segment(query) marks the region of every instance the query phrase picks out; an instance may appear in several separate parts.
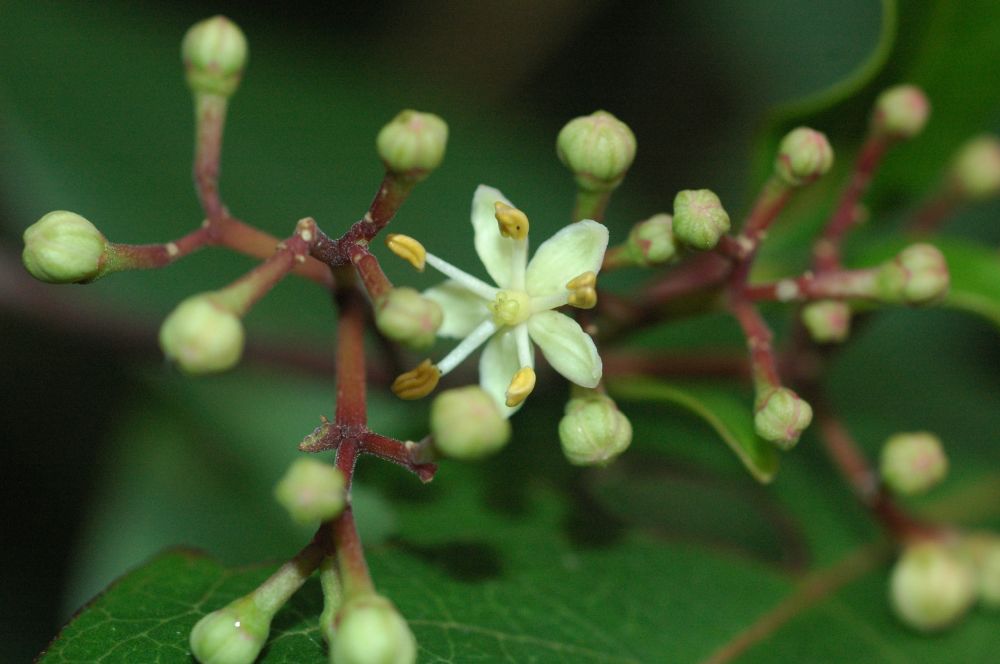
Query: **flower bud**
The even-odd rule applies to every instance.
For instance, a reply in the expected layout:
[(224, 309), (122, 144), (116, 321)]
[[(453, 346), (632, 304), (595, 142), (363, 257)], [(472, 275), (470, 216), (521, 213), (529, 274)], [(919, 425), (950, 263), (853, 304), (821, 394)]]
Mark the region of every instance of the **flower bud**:
[(417, 350), (427, 348), (433, 344), (438, 330), (442, 324), (443, 314), (441, 307), (438, 303), (423, 296), (413, 288), (401, 287), (388, 290), (376, 300), (374, 304), (376, 326), (387, 337)]
[(893, 569), (890, 581), (890, 602), (897, 616), (908, 626), (920, 631), (936, 631), (947, 627), (963, 616), (974, 600), (976, 591), (974, 570), (969, 562), (952, 547), (936, 541), (926, 541), (907, 547)]
[(797, 187), (811, 183), (829, 171), (833, 164), (834, 158), (833, 151), (825, 135), (818, 131), (805, 127), (799, 127), (789, 132), (781, 141), (775, 164), (775, 173), (788, 185)]
[(345, 479), (343, 473), (337, 468), (313, 458), (304, 457), (295, 460), (275, 488), (275, 498), (289, 513), (296, 522), (306, 525), (333, 519), (343, 511), (346, 503)]
[(37, 280), (49, 283), (86, 283), (100, 277), (100, 269), (108, 247), (107, 240), (94, 225), (82, 216), (66, 211), (52, 211), (26, 229), (23, 234), (24, 248), (21, 258), (25, 267)]
[(628, 254), (636, 265), (645, 266), (660, 264), (672, 259), (676, 254), (676, 249), (672, 227), (673, 222), (671, 215), (660, 213), (634, 225), (630, 231), (626, 245)]
[(977, 532), (969, 535), (962, 541), (962, 547), (968, 554), (974, 565), (978, 579), (978, 588), (979, 598), (986, 607), (1000, 610), (1000, 535), (990, 532)]
[(178, 363), (181, 369), (190, 374), (200, 374), (224, 371), (237, 363), (242, 353), (244, 341), (244, 332), (240, 318), (220, 304), (209, 294), (199, 294), (184, 300), (169, 314), (160, 328), (159, 339), (160, 346), (167, 358)]
[(930, 105), (924, 90), (912, 85), (897, 85), (882, 92), (876, 100), (871, 123), (872, 129), (875, 134), (894, 139), (907, 139), (918, 135), (927, 123), (930, 111)]
[(559, 435), (564, 455), (573, 465), (588, 466), (605, 466), (628, 448), (632, 439), (632, 427), (630, 421), (617, 407), (614, 401), (606, 396), (595, 393), (585, 397), (577, 397), (569, 400), (565, 409), (565, 414), (559, 424)]
[(216, 16), (197, 23), (190, 28), (183, 39), (181, 52), (188, 84), (194, 93), (216, 94), (226, 97), (231, 96), (238, 87), (248, 56), (248, 48), (245, 36), (237, 25), (224, 16)]
[(674, 202), (674, 212), (672, 226), (673, 234), (676, 240), (690, 247), (703, 250), (712, 249), (718, 242), (721, 236), (730, 230), (730, 219), (717, 195), (709, 189), (683, 190), (676, 195)]
[(994, 135), (981, 135), (966, 142), (956, 154), (951, 167), (950, 179), (954, 187), (961, 196), (969, 200), (984, 200), (1000, 194), (1000, 138)]
[(844, 302), (833, 300), (824, 300), (811, 303), (802, 308), (802, 320), (812, 339), (818, 343), (839, 343), (844, 341), (848, 336), (850, 328), (851, 314), (850, 306)]
[(341, 609), (332, 647), (332, 663), (337, 664), (411, 664), (416, 661), (417, 646), (415, 638), (404, 619), (390, 601), (380, 595), (368, 594), (348, 600)]
[(933, 434), (926, 432), (897, 433), (888, 439), (881, 450), (880, 471), (883, 481), (895, 492), (905, 495), (915, 495), (925, 492), (940, 482), (946, 475), (948, 468), (948, 461), (939, 438)]
[(578, 186), (581, 190), (598, 192), (612, 190), (619, 185), (634, 160), (636, 149), (636, 139), (630, 128), (607, 111), (597, 111), (588, 116), (577, 117), (566, 124), (558, 134), (556, 146), (559, 159), (574, 175)]
[(510, 423), (501, 413), (496, 401), (479, 386), (469, 386), (444, 391), (435, 398), (431, 406), (430, 425), (435, 447), (442, 455), (453, 459), (470, 460), (480, 459), (501, 449), (509, 440), (511, 433)]
[(376, 139), (376, 146), (379, 155), (388, 170), (394, 173), (419, 178), (423, 178), (440, 165), (445, 153), (448, 136), (448, 125), (437, 115), (410, 110), (404, 110), (381, 129)]
[(916, 305), (929, 303), (945, 296), (948, 290), (950, 281), (949, 273), (945, 258), (937, 248), (930, 244), (918, 243), (905, 248), (892, 260), (885, 263), (880, 267), (877, 278), (877, 289), (879, 298), (886, 302), (895, 302)]
[(189, 642), (193, 656), (202, 664), (252, 664), (256, 659), (267, 639), (270, 628), (271, 616), (257, 607), (251, 595), (239, 599), (226, 606), (203, 617), (191, 631)]
[(765, 392), (758, 397), (755, 410), (754, 423), (757, 434), (785, 450), (789, 449), (797, 443), (801, 434), (810, 425), (813, 414), (811, 406), (791, 389), (779, 387)]

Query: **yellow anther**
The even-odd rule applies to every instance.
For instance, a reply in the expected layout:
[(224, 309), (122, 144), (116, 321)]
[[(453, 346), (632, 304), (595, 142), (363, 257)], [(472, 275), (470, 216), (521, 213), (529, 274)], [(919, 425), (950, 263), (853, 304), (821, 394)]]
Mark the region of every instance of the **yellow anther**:
[(419, 271), (423, 271), (425, 266), (426, 256), (426, 250), (420, 242), (410, 236), (399, 234), (388, 234), (385, 240), (386, 244), (391, 251), (408, 262)]
[(437, 367), (431, 364), (430, 359), (424, 361), (414, 369), (398, 376), (390, 387), (394, 394), (403, 399), (410, 400), (422, 398), (434, 390), (439, 381), (441, 374)]
[(568, 297), (568, 303), (575, 307), (583, 309), (590, 309), (597, 305), (597, 296), (595, 288), (596, 282), (596, 275), (592, 270), (579, 275), (566, 284), (566, 288), (571, 291)]
[(524, 240), (527, 236), (529, 229), (529, 224), (527, 216), (520, 210), (497, 200), (495, 204), (495, 216), (498, 222), (500, 232), (503, 237), (508, 237), (518, 240)]
[(536, 379), (536, 375), (533, 369), (529, 367), (523, 367), (516, 372), (511, 381), (506, 391), (506, 405), (509, 407), (514, 407), (519, 405), (528, 397), (535, 387)]
[(571, 292), (568, 298), (568, 303), (572, 306), (583, 309), (590, 309), (596, 306), (597, 300), (597, 294), (595, 289), (590, 287), (583, 287), (575, 290)]
[(596, 284), (596, 274), (592, 271), (588, 271), (577, 276), (566, 284), (566, 288), (570, 290), (575, 290), (581, 288), (588, 287), (593, 288)]

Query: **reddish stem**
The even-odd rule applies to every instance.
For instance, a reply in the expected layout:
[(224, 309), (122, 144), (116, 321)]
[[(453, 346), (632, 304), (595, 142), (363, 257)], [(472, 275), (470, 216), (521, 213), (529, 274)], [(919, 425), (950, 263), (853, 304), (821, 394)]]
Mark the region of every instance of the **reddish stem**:
[(743, 290), (746, 297), (752, 300), (766, 300), (786, 302), (796, 301), (798, 302), (822, 299), (877, 298), (877, 288), (878, 268), (869, 268), (856, 270), (839, 270), (824, 272), (819, 274), (807, 273), (794, 278), (784, 279), (777, 282), (748, 286)]
[(337, 394), (335, 422), (338, 427), (357, 427), (360, 431), (365, 429), (367, 421), (365, 364), (363, 338), (365, 316), (362, 295), (352, 286), (341, 286), (337, 293), (340, 315), (338, 327), (337, 366)]
[(777, 368), (777, 364), (772, 345), (772, 332), (752, 303), (742, 297), (732, 297), (730, 301), (730, 309), (743, 330), (750, 354), (751, 373), (760, 393), (761, 388), (775, 388), (781, 386), (781, 380)]
[(226, 214), (218, 191), (218, 176), (220, 168), (221, 146), (227, 106), (227, 100), (219, 95), (207, 94), (195, 94), (196, 145), (193, 172), (197, 192), (203, 208), (210, 223), (222, 219)]
[(362, 452), (372, 455), (401, 466), (416, 474), (422, 482), (426, 483), (432, 480), (437, 470), (437, 465), (432, 463), (416, 463), (406, 444), (398, 440), (383, 436), (372, 432), (368, 432), (362, 436)]
[(842, 422), (832, 414), (821, 397), (813, 395), (810, 400), (814, 408), (824, 448), (841, 474), (851, 486), (856, 496), (869, 510), (890, 535), (901, 542), (942, 537), (947, 533), (945, 528), (918, 520), (899, 507), (881, 484), (878, 475)]
[(362, 219), (354, 223), (350, 229), (339, 238), (334, 240), (322, 234), (313, 249), (314, 257), (332, 267), (347, 265), (351, 262), (351, 252), (355, 246), (367, 244), (389, 223), (408, 196), (416, 183), (416, 179), (387, 172), (373, 201)]
[[(256, 258), (266, 259), (272, 255), (280, 241), (275, 237), (244, 222), (227, 214), (213, 225), (214, 243), (227, 247)], [(332, 288), (334, 284), (332, 273), (328, 267), (311, 256), (306, 256), (305, 260), (294, 267), (293, 272), (311, 280), (327, 288)]]
[(351, 261), (355, 267), (370, 298), (374, 301), (392, 289), (392, 285), (382, 270), (376, 257), (364, 247), (359, 245), (355, 245), (349, 249)]
[(841, 245), (848, 231), (854, 226), (856, 219), (856, 208), (862, 196), (867, 189), (878, 166), (890, 143), (883, 137), (871, 134), (863, 145), (855, 163), (853, 174), (821, 236), (815, 243), (813, 251), (813, 263), (817, 272), (831, 271), (841, 267)]

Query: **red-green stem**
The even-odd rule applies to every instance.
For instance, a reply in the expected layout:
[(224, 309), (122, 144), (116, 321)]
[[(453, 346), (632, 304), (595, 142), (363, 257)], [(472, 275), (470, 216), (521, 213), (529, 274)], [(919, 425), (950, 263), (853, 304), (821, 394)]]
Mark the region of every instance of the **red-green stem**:
[[(338, 273), (336, 298), (339, 306), (337, 357), (337, 395), (335, 425), (342, 435), (336, 454), (336, 465), (344, 475), (349, 495), (361, 442), (359, 437), (367, 431), (366, 391), (363, 337), (365, 316), (362, 296), (353, 285), (350, 271), (342, 268)], [(350, 505), (331, 524), (332, 537), (345, 594), (349, 597), (374, 590)]]
[(745, 296), (752, 300), (766, 300), (786, 302), (800, 302), (820, 299), (877, 298), (877, 290), (878, 268), (869, 268), (856, 270), (840, 270), (824, 272), (819, 274), (807, 273), (798, 277), (786, 279), (776, 282), (747, 286), (744, 290)]
[(858, 498), (893, 538), (901, 542), (942, 537), (947, 533), (945, 528), (918, 520), (899, 507), (881, 484), (878, 475), (842, 422), (830, 411), (822, 397), (812, 393), (810, 400), (815, 410), (817, 422), (825, 450), (841, 474), (849, 484)]
[(772, 176), (763, 186), (745, 223), (738, 239), (721, 243), (717, 253), (730, 257), (734, 264), (730, 281), (733, 290), (739, 290), (746, 284), (756, 253), (768, 230), (782, 210), (787, 204), (794, 190), (777, 176)]
[(741, 297), (735, 297), (730, 300), (730, 310), (740, 325), (746, 338), (750, 356), (751, 372), (759, 394), (763, 391), (781, 386), (781, 381), (777, 368), (777, 364), (772, 345), (772, 332), (753, 304)]
[(432, 480), (438, 468), (435, 464), (416, 460), (407, 445), (400, 441), (371, 432), (368, 432), (362, 436), (363, 450), (366, 454), (372, 455), (406, 468), (417, 475), (422, 482), (428, 482)]
[(136, 245), (117, 243), (109, 243), (108, 254), (105, 265), (102, 266), (102, 274), (126, 270), (158, 268), (166, 266), (211, 243), (210, 231), (207, 226), (203, 226), (175, 241), (159, 244)]
[(393, 288), (392, 284), (382, 270), (376, 257), (363, 246), (354, 244), (349, 250), (350, 257), (365, 288), (373, 302)]
[(338, 274), (338, 285), (337, 298), (340, 314), (338, 327), (337, 366), (337, 395), (335, 424), (339, 427), (364, 429), (367, 421), (366, 408), (366, 385), (363, 335), (365, 318), (363, 297), (353, 286), (346, 270), (341, 270)]
[(355, 246), (368, 244), (393, 218), (417, 182), (415, 178), (387, 172), (368, 210), (362, 219), (354, 223), (346, 233), (336, 240), (322, 235), (313, 250), (313, 256), (331, 267), (343, 266), (351, 263), (351, 252)]
[(816, 272), (822, 272), (838, 269), (841, 265), (841, 247), (844, 237), (855, 224), (857, 216), (856, 209), (861, 198), (866, 191), (883, 156), (890, 144), (886, 138), (878, 135), (870, 135), (862, 147), (856, 161), (851, 178), (821, 236), (815, 243), (813, 251), (813, 262)]
[(589, 219), (600, 222), (604, 220), (606, 209), (610, 200), (613, 190), (593, 191), (578, 189), (572, 214), (572, 221), (576, 222), (585, 219)]
[(298, 224), (296, 233), (282, 243), (273, 255), (250, 272), (232, 284), (216, 293), (216, 299), (226, 303), (237, 316), (244, 316), (256, 302), (266, 294), (280, 281), (287, 276), (294, 266), (304, 261), (316, 236), (316, 225), (312, 219), (304, 219)]
[(222, 139), (227, 107), (227, 99), (219, 95), (198, 93), (195, 97), (195, 121), (196, 125), (195, 152), (193, 173), (196, 187), (202, 206), (210, 222), (216, 221), (226, 216), (218, 190), (218, 179)]

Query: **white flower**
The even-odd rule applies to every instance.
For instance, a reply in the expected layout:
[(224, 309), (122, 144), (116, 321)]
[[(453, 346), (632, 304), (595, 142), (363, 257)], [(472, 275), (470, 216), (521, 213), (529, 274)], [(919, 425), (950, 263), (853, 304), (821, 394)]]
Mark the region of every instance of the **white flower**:
[(506, 417), (514, 413), (535, 385), (532, 341), (536, 343), (551, 366), (568, 380), (584, 387), (595, 388), (602, 377), (602, 363), (593, 340), (574, 319), (553, 310), (567, 304), (587, 309), (596, 303), (595, 283), (608, 243), (608, 231), (602, 224), (586, 219), (565, 227), (541, 244), (528, 263), (528, 219), (497, 190), (481, 184), (475, 192), (472, 209), (475, 249), (496, 286), (489, 284), (428, 253), (413, 239), (400, 237), (411, 251), (415, 245), (426, 262), (450, 279), (424, 292), (425, 296), (441, 305), (444, 315), (439, 335), (463, 339), (450, 353), (433, 367), (426, 365), (398, 378), (393, 390), (407, 398), (421, 397), (432, 389), (438, 378), (452, 370), (482, 344), (486, 344), (480, 360), (480, 384), (497, 402)]

